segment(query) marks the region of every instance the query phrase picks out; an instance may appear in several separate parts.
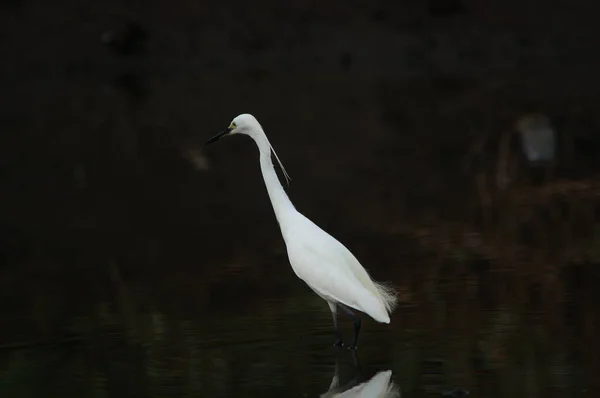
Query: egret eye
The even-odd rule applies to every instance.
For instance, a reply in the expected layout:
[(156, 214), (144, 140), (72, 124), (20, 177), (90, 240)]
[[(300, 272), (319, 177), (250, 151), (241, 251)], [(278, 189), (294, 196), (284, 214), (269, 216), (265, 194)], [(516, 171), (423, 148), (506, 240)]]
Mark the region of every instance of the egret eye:
[(229, 126), (229, 130), (232, 130), (236, 128), (237, 127), (235, 123), (233, 121)]

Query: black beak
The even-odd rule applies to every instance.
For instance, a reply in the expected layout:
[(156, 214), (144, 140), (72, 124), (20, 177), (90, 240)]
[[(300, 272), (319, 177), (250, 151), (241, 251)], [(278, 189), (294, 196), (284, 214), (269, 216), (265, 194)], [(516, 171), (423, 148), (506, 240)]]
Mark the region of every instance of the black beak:
[(228, 128), (220, 132), (211, 138), (205, 143), (208, 144), (209, 144), (216, 141), (222, 137), (230, 133), (232, 129)]

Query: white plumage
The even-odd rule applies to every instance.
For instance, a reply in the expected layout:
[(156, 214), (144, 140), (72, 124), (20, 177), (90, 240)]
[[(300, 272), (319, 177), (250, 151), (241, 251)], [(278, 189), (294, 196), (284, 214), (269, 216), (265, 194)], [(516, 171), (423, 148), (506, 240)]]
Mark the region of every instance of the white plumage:
[(282, 232), (286, 243), (289, 260), (296, 275), (307, 283), (316, 293), (329, 302), (340, 303), (365, 313), (377, 321), (384, 323), (390, 323), (389, 313), (395, 303), (395, 297), (383, 286), (371, 280), (367, 272), (355, 257), (346, 247), (299, 212), (295, 211), (292, 221), (290, 230), (282, 228)]
[(379, 323), (390, 323), (390, 314), (396, 303), (396, 296), (392, 288), (373, 281), (352, 253), (342, 244), (295, 209), (285, 192), (275, 172), (271, 158), (271, 150), (275, 156), (287, 181), (289, 176), (267, 138), (260, 124), (252, 115), (242, 114), (233, 119), (229, 128), (212, 137), (207, 143), (213, 142), (226, 135), (245, 134), (254, 139), (260, 152), (260, 165), (266, 187), (285, 242), (290, 263), (296, 275), (328, 303), (333, 314), (336, 333), (336, 345), (342, 344), (337, 322), (337, 307), (341, 308), (354, 319), (354, 342), (350, 347), (355, 348), (361, 320), (352, 312), (350, 308), (366, 313)]

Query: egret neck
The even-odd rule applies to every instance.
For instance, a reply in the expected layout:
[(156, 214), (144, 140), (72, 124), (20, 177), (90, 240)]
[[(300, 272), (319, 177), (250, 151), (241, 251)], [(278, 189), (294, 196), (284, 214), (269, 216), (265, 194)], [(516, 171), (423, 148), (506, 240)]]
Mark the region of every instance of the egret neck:
[(268, 140), (264, 132), (253, 137), (258, 147), (260, 154), (260, 165), (265, 185), (277, 219), (281, 229), (284, 230), (290, 215), (295, 214), (296, 210), (283, 188), (275, 171), (271, 155), (271, 148)]

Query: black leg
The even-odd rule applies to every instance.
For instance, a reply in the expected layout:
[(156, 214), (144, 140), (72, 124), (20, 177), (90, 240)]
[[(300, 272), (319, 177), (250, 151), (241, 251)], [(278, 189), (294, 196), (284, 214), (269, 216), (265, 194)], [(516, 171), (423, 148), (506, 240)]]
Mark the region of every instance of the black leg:
[(357, 351), (358, 350), (351, 350), (354, 369), (355, 371), (355, 375), (353, 379), (354, 379), (357, 384), (361, 382), (363, 379), (362, 370), (358, 356)]
[(357, 342), (358, 336), (361, 326), (361, 321), (359, 317), (349, 308), (344, 305), (338, 303), (337, 305), (343, 309), (350, 317), (353, 320), (354, 324), (354, 337), (353, 344), (347, 348), (351, 349), (356, 349), (357, 347)]
[(331, 312), (332, 312), (335, 331), (335, 335), (334, 346), (339, 347), (343, 346), (343, 344), (341, 332), (338, 326), (337, 317), (337, 307), (336, 303), (332, 303), (328, 302)]
[[(351, 355), (352, 359), (352, 373), (350, 378), (344, 383), (340, 385), (340, 374), (339, 370), (340, 366), (340, 362), (342, 357), (338, 355), (336, 359), (335, 372), (334, 380), (332, 382), (329, 391), (335, 393), (329, 396), (345, 395), (342, 393), (356, 386), (360, 383), (364, 381), (360, 365), (358, 358), (357, 350), (349, 350), (349, 354)], [(336, 387), (335, 389), (332, 389), (332, 385)]]

